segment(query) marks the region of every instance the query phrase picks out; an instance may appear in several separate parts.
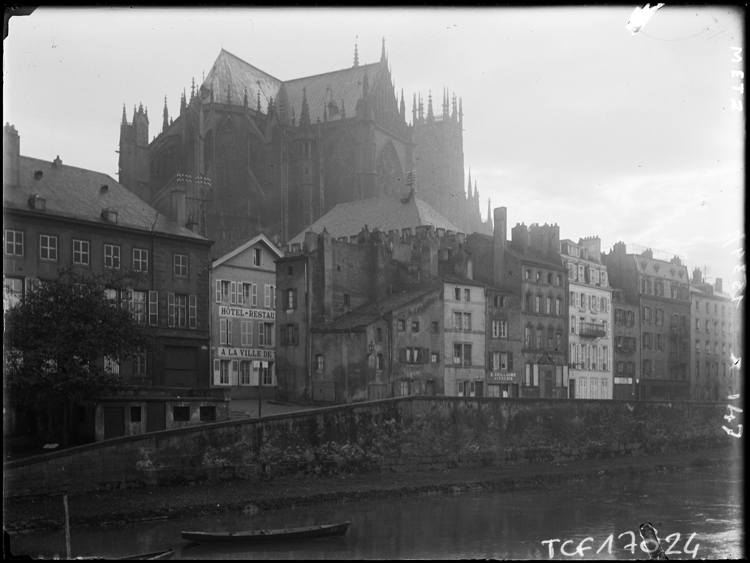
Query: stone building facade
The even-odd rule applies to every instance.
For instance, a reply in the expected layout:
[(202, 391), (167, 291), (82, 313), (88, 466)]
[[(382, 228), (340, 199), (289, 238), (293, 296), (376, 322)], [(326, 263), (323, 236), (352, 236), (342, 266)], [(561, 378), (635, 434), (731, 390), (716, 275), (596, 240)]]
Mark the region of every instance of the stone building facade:
[(507, 240), (507, 209), (503, 207), (494, 209), (494, 229), (492, 237), (478, 233), (467, 236), (466, 248), (472, 254), (477, 279), (493, 280), (493, 285), (508, 291), (520, 301), (520, 322), (523, 336), (519, 358), (514, 360), (514, 370), (523, 370), (523, 384), (519, 387), (520, 397), (568, 398), (568, 386), (567, 285), (567, 270), (563, 264), (560, 253), (559, 227), (555, 225), (530, 225), (520, 224), (513, 228), (511, 241)]
[(3, 221), (4, 235), (3, 273), (5, 306), (11, 306), (40, 283), (58, 277), (59, 271), (67, 267), (82, 275), (106, 272), (139, 271), (142, 279), (123, 292), (111, 291), (110, 297), (121, 306), (129, 308), (140, 323), (154, 331), (156, 346), (153, 354), (141, 354), (131, 361), (101, 360), (131, 388), (132, 400), (120, 398), (84, 405), (78, 415), (81, 439), (93, 440), (167, 428), (174, 422), (200, 422), (197, 412), (187, 412), (176, 403), (177, 411), (168, 410), (164, 391), (157, 402), (142, 399), (151, 387), (192, 390), (209, 388), (209, 343), (208, 278), (210, 241), (158, 213), (108, 175), (67, 165), (59, 157), (51, 162), (20, 155), (20, 138), (15, 128), (6, 124), (4, 131)]
[(700, 269), (696, 268), (693, 272), (690, 286), (691, 308), (691, 324), (690, 333), (693, 350), (690, 371), (690, 397), (695, 400), (721, 400), (739, 391), (739, 371), (732, 368), (734, 362), (733, 357), (741, 357), (735, 341), (734, 306), (729, 295), (723, 292), (723, 284), (720, 278), (711, 284), (704, 281)]
[(690, 335), (690, 312), (691, 304), (687, 269), (678, 256), (668, 259), (668, 254), (662, 253), (657, 257), (652, 249), (643, 249), (639, 252), (627, 252), (626, 245), (620, 242), (615, 244), (611, 252), (603, 255), (603, 262), (607, 267), (611, 285), (622, 290), (627, 302), (638, 303), (640, 319), (640, 377), (637, 377), (639, 399), (689, 399), (690, 386), (688, 366), (690, 359), (689, 341)]
[(622, 289), (614, 288), (612, 302), (613, 318), (613, 367), (614, 371), (613, 394), (613, 399), (630, 400), (637, 399), (637, 384), (640, 378), (640, 313), (638, 304), (630, 302)]
[[(212, 264), (210, 276), (211, 298), (211, 330), (212, 386), (232, 389), (232, 398), (242, 399), (262, 397), (273, 398), (276, 394), (275, 348), (276, 344), (276, 260), (284, 256), (274, 244), (262, 234), (254, 237), (234, 249), (219, 242), (212, 249)], [(287, 340), (287, 334), (281, 330), (282, 339)]]
[(613, 399), (612, 340), (612, 289), (608, 282), (606, 267), (601, 263), (600, 252), (601, 243), (597, 236), (579, 240), (577, 244), (570, 240), (561, 241), (561, 256), (568, 271), (569, 351), (569, 397), (588, 399)]

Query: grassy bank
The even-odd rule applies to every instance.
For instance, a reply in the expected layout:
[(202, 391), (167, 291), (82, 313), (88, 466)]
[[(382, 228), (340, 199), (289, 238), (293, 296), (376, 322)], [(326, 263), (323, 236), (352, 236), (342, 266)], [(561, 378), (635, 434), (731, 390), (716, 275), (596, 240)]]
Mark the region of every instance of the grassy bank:
[[(442, 471), (338, 475), (325, 477), (286, 477), (260, 483), (241, 481), (173, 487), (131, 489), (99, 493), (88, 493), (69, 496), (70, 526), (91, 526), (179, 517), (185, 515), (220, 513), (234, 511), (252, 512), (296, 506), (441, 493), (454, 493), (480, 490), (497, 491), (525, 488), (552, 487), (559, 483), (658, 471), (675, 471), (705, 467), (724, 467), (729, 471), (741, 471), (741, 458), (726, 448), (695, 452), (590, 460), (567, 463), (450, 469)], [(36, 497), (21, 499), (9, 499), (4, 502), (4, 528), (11, 533), (20, 533), (59, 528), (64, 520), (61, 498)]]

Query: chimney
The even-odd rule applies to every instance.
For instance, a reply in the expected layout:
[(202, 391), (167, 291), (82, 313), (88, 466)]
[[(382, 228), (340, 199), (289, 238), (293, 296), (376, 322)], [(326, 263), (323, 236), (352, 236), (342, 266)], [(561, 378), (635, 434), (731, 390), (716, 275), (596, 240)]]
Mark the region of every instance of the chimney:
[(58, 154), (56, 158), (53, 162), (53, 165), (56, 167), (60, 167), (62, 166), (62, 162)]
[(185, 189), (178, 184), (173, 187), (170, 195), (171, 197), (171, 218), (181, 226), (186, 226), (187, 219), (186, 198)]
[(680, 256), (675, 255), (671, 260), (670, 262), (675, 265), (680, 266), (681, 264), (681, 259), (678, 257)]
[(312, 230), (305, 232), (305, 250), (308, 252), (313, 252), (317, 247), (318, 236)]
[(702, 283), (702, 276), (701, 271), (700, 269), (696, 267), (693, 272), (692, 279), (692, 283), (694, 284), (698, 284)]
[(504, 269), (504, 253), (507, 235), (507, 207), (494, 208), (493, 251), (493, 281), (496, 285), (500, 285), (503, 279), (502, 272)]
[(4, 128), (3, 143), (3, 186), (20, 186), (20, 138), (14, 126), (7, 123)]
[(723, 291), (723, 282), (722, 278), (716, 278), (715, 285), (714, 284), (715, 292), (719, 293)]

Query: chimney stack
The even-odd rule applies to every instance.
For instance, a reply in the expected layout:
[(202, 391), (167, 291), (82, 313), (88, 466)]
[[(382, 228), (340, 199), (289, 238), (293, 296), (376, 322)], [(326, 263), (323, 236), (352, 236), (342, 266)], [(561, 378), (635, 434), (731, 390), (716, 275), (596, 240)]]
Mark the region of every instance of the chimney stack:
[(3, 136), (3, 186), (20, 186), (20, 137), (14, 126), (6, 123)]
[(497, 285), (501, 285), (503, 278), (502, 273), (504, 270), (504, 254), (507, 237), (507, 207), (494, 208), (493, 251), (493, 282)]
[(715, 284), (714, 288), (717, 293), (723, 292), (723, 282), (722, 278), (716, 278)]

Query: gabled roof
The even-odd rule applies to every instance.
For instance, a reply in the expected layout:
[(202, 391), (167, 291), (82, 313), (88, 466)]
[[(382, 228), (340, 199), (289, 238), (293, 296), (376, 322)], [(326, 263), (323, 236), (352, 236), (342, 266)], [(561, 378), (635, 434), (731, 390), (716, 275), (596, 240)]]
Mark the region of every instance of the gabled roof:
[(427, 225), (455, 232), (461, 232), (456, 226), (428, 204), (419, 198), (412, 197), (405, 203), (396, 197), (384, 197), (339, 204), (308, 228), (291, 239), (287, 244), (304, 243), (305, 232), (311, 231), (319, 235), (325, 228), (333, 238), (356, 236), (366, 225), (371, 232), (376, 228), (382, 231), (399, 230)]
[(437, 284), (429, 284), (418, 288), (392, 294), (379, 301), (366, 304), (343, 315), (326, 324), (314, 328), (314, 332), (322, 332), (353, 331), (367, 326), (389, 312), (433, 291), (439, 291), (441, 286)]
[[(37, 194), (46, 200), (45, 209), (35, 212), (41, 215), (63, 217), (151, 232), (156, 232), (207, 241), (207, 239), (180, 225), (158, 212), (107, 174), (24, 156), (19, 157), (21, 185), (17, 187), (3, 187), (3, 209), (31, 210), (28, 201), (30, 197)], [(117, 224), (109, 223), (101, 216), (104, 209), (117, 211)]]
[(242, 241), (233, 241), (229, 242), (230, 248), (226, 244), (216, 243), (212, 246), (211, 257), (213, 261), (212, 267), (216, 267), (227, 261), (260, 242), (268, 247), (271, 252), (275, 254), (277, 258), (281, 258), (285, 255), (262, 233), (249, 239)]
[[(260, 91), (261, 107), (262, 112), (267, 111), (269, 97), (277, 98), (282, 82), (274, 77), (260, 70), (225, 50), (223, 48), (205, 79), (201, 88), (207, 90), (214, 89), (214, 102), (221, 103), (226, 103), (228, 90), (231, 90), (231, 101), (233, 105), (242, 105), (246, 90), (248, 98), (248, 107), (257, 109), (257, 96)], [(205, 98), (204, 103), (208, 102), (211, 98)]]
[(385, 62), (379, 62), (297, 79), (284, 82), (284, 89), (286, 93), (289, 112), (294, 108), (295, 116), (299, 119), (302, 107), (303, 91), (305, 88), (311, 123), (324, 120), (324, 109), (332, 100), (339, 114), (332, 114), (328, 110), (328, 120), (341, 119), (342, 100), (347, 117), (355, 116), (357, 101), (362, 97), (364, 77), (367, 73), (369, 85), (373, 85), (378, 75), (385, 68)]

